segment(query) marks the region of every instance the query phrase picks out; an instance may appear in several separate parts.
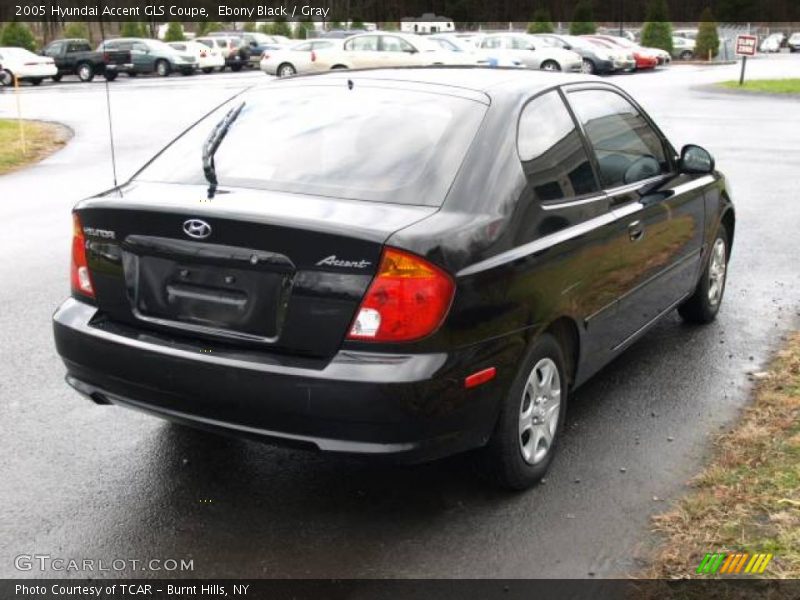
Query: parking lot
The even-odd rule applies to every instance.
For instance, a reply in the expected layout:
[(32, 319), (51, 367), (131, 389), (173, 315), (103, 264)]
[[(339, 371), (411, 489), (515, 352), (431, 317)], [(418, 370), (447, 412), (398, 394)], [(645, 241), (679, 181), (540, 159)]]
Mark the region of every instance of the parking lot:
[[(33, 167), (0, 178), (1, 303), (0, 404), (2, 469), (0, 577), (37, 575), (15, 570), (13, 557), (21, 553), (82, 557), (194, 559), (194, 571), (173, 576), (218, 577), (553, 577), (620, 576), (636, 570), (647, 551), (649, 518), (681, 494), (709, 447), (710, 435), (729, 424), (748, 399), (748, 372), (757, 371), (785, 332), (799, 320), (800, 292), (797, 179), (800, 168), (800, 119), (796, 99), (708, 91), (709, 83), (738, 78), (739, 66), (676, 65), (651, 72), (605, 78), (629, 91), (655, 119), (676, 147), (695, 142), (709, 149), (731, 181), (738, 218), (726, 300), (716, 323), (696, 329), (670, 317), (577, 392), (568, 411), (566, 435), (546, 482), (525, 494), (504, 494), (475, 478), (470, 455), (415, 467), (398, 467), (298, 452), (189, 430), (129, 411), (92, 405), (63, 384), (64, 369), (53, 348), (50, 317), (69, 289), (70, 208), (77, 200), (113, 186), (105, 82), (52, 84), (0, 90), (0, 118), (15, 118), (18, 100), (24, 118), (58, 121), (72, 128), (75, 135), (66, 148)], [(123, 181), (174, 136), (237, 90), (269, 80), (262, 72), (254, 71), (167, 78), (120, 78), (109, 85), (118, 181)], [(748, 61), (749, 78), (800, 77), (800, 55), (780, 54)], [(161, 572), (122, 573), (137, 576), (158, 576)]]

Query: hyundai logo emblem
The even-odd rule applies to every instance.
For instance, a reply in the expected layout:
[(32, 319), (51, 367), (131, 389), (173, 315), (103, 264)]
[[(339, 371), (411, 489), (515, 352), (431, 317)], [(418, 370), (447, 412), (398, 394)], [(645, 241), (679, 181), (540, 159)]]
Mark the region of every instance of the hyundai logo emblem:
[(183, 224), (183, 231), (190, 237), (197, 239), (203, 239), (208, 237), (211, 233), (211, 226), (203, 220), (197, 219), (188, 219)]

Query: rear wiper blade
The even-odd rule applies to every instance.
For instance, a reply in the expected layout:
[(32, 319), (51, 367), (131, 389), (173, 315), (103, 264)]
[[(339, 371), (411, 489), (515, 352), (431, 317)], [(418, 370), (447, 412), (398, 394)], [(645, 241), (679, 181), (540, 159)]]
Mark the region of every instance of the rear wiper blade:
[(209, 183), (208, 194), (209, 199), (213, 198), (218, 184), (215, 168), (214, 156), (221, 143), (234, 122), (238, 117), (246, 103), (242, 103), (231, 109), (226, 115), (214, 128), (204, 144), (202, 158), (204, 175)]

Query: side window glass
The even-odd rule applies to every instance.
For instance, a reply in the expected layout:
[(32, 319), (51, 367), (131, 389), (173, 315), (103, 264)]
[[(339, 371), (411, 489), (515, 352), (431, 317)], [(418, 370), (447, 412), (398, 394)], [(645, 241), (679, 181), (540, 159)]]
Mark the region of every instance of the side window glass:
[(501, 47), (502, 43), (501, 38), (497, 37), (490, 37), (484, 39), (481, 44), (481, 47), (491, 49), (496, 49)]
[(377, 51), (378, 47), (377, 40), (378, 42), (378, 36), (365, 36), (350, 40), (348, 49), (355, 51)]
[(387, 52), (394, 52), (413, 51), (413, 47), (409, 43), (402, 39), (394, 36), (382, 36), (382, 51)]
[(528, 49), (533, 43), (521, 37), (512, 37), (511, 40), (511, 46), (513, 49), (522, 50)]
[(304, 43), (293, 48), (294, 51), (310, 51), (312, 48), (312, 44), (310, 43)]
[(608, 188), (636, 182), (667, 172), (669, 168), (661, 139), (637, 109), (622, 96), (614, 92), (603, 90), (584, 90), (570, 93), (570, 102), (583, 125), (588, 139), (596, 155), (603, 185)]
[(574, 122), (558, 92), (550, 91), (536, 98), (526, 105), (520, 117), (518, 135), (518, 150), (525, 174), (537, 198), (543, 201), (565, 200), (599, 191), (597, 183), (580, 135)]
[(45, 51), (45, 55), (50, 56), (57, 56), (61, 54), (63, 46), (63, 43), (56, 43), (49, 46)]

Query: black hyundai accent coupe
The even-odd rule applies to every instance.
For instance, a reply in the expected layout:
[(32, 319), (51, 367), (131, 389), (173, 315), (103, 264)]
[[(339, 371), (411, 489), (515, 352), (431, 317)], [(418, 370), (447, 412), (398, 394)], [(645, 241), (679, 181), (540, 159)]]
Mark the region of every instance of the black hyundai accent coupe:
[(707, 151), (689, 144), (678, 154), (651, 119), (623, 90), (589, 77), (515, 70), (468, 68), (415, 68), (342, 72), (288, 79), (257, 86), (218, 107), (167, 147), (127, 183), (75, 206), (71, 274), (72, 296), (54, 313), (55, 344), (68, 369), (67, 383), (99, 404), (116, 403), (180, 422), (318, 450), (420, 461), (481, 447), (488, 470), (506, 487), (522, 489), (539, 480), (551, 464), (570, 393), (674, 308), (691, 323), (712, 321), (722, 300), (736, 217), (724, 180)]

